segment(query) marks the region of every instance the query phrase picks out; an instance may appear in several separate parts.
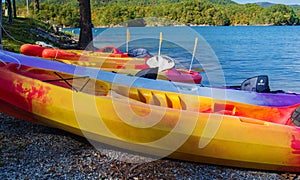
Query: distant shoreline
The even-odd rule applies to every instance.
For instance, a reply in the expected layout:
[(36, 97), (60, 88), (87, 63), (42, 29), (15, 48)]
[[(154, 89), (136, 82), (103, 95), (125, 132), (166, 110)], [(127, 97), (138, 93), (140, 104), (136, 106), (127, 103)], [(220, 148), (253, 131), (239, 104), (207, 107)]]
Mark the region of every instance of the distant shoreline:
[[(128, 28), (139, 27), (143, 28), (148, 27), (268, 27), (266, 26), (274, 27), (278, 26), (279, 27), (285, 27), (300, 26), (300, 25), (278, 25), (266, 24), (248, 25), (231, 25), (227, 26), (211, 25), (195, 25), (191, 24), (193, 25), (155, 25), (137, 26), (97, 26), (93, 27), (93, 29), (102, 28)], [(78, 27), (64, 27), (66, 28), (61, 28), (64, 29), (81, 29)]]

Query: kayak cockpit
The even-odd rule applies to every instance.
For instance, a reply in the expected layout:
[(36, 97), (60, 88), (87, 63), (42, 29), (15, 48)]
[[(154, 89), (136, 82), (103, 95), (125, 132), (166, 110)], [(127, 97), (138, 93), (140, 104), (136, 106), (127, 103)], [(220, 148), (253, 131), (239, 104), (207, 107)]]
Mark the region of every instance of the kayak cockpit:
[(77, 76), (70, 74), (54, 71), (37, 68), (23, 65), (21, 65), (14, 63), (7, 63), (6, 68), (8, 70), (16, 73), (30, 78), (35, 79), (58, 86), (74, 90), (76, 92), (82, 92), (93, 95), (100, 96), (104, 96), (108, 95), (110, 89), (110, 85), (106, 82), (93, 79), (92, 79), (88, 76)]

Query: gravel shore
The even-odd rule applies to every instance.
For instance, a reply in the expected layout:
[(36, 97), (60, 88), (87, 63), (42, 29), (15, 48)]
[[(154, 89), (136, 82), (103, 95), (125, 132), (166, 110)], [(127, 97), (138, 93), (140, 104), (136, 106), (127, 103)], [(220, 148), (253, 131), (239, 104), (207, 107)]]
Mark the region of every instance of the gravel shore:
[[(207, 165), (203, 164), (165, 159), (139, 164), (128, 163), (116, 160), (106, 154), (108, 153), (103, 154), (94, 148), (88, 141), (81, 137), (68, 133), (64, 131), (35, 124), (14, 118), (0, 113), (0, 147), (1, 151), (0, 162), (0, 175), (1, 179), (300, 179), (297, 174), (280, 174), (272, 172), (258, 171), (231, 168), (227, 167)], [(114, 153), (118, 153), (114, 148), (104, 150)]]

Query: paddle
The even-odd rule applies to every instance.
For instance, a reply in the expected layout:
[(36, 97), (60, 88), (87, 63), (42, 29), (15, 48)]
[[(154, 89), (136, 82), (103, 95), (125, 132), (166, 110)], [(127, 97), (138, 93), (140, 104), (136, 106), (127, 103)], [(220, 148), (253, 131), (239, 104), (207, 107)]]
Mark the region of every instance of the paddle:
[(198, 42), (198, 37), (196, 37), (195, 40), (194, 48), (191, 61), (189, 69), (189, 73), (191, 71), (193, 63), (195, 56), (197, 46)]
[(162, 39), (162, 32), (160, 32), (160, 37), (159, 46), (158, 55), (159, 57), (161, 53)]
[(127, 27), (126, 36), (126, 53), (128, 53), (129, 49), (130, 33), (128, 28)]

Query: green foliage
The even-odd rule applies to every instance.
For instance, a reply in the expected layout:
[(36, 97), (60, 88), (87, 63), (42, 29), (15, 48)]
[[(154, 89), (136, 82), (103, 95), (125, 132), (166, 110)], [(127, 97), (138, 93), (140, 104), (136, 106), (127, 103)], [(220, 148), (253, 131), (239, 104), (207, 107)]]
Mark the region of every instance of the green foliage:
[(34, 43), (37, 41), (43, 41), (47, 42), (46, 40), (42, 39), (35, 34), (31, 30), (33, 27), (45, 30), (46, 31), (52, 31), (52, 27), (50, 25), (40, 21), (29, 18), (21, 18), (13, 19), (13, 24), (11, 25), (10, 26), (7, 22), (7, 17), (3, 17), (3, 25), (4, 29), (2, 43), (4, 49), (10, 51), (19, 52), (20, 46), (25, 43)]
[[(166, 18), (169, 22), (160, 20), (161, 25), (170, 25), (170, 21), (177, 22), (177, 24), (194, 25), (278, 25), (300, 25), (300, 10), (299, 6), (292, 7), (284, 5), (274, 5), (268, 8), (264, 8), (257, 4), (238, 4), (230, 0), (91, 0), (92, 12), (92, 21), (95, 26), (112, 26), (119, 25), (124, 22), (135, 19), (149, 17)], [(34, 16), (37, 19), (55, 24), (60, 24), (66, 27), (79, 27), (79, 11), (78, 0), (40, 0), (40, 12)], [(155, 24), (154, 22), (148, 21), (144, 21), (146, 25)], [(21, 7), (20, 6), (19, 11), (23, 11), (26, 9)]]
[(300, 5), (293, 5), (292, 7), (294, 10), (298, 18), (299, 17), (300, 19)]
[(216, 4), (223, 5), (227, 5), (238, 4), (234, 2), (235, 1), (227, 0), (204, 0), (204, 1)]
[(129, 5), (130, 6), (150, 6), (154, 5), (163, 4), (176, 3), (181, 1), (183, 0), (92, 0), (91, 3), (95, 5), (108, 6), (117, 6), (115, 5), (125, 6)]
[(57, 24), (66, 26), (71, 27), (75, 27), (79, 26), (79, 21), (80, 17), (79, 12), (79, 8), (71, 3), (67, 3), (63, 5), (59, 5), (52, 3), (41, 3), (40, 6), (40, 10), (38, 14), (37, 13), (37, 18), (46, 22), (48, 22), (52, 24)]

